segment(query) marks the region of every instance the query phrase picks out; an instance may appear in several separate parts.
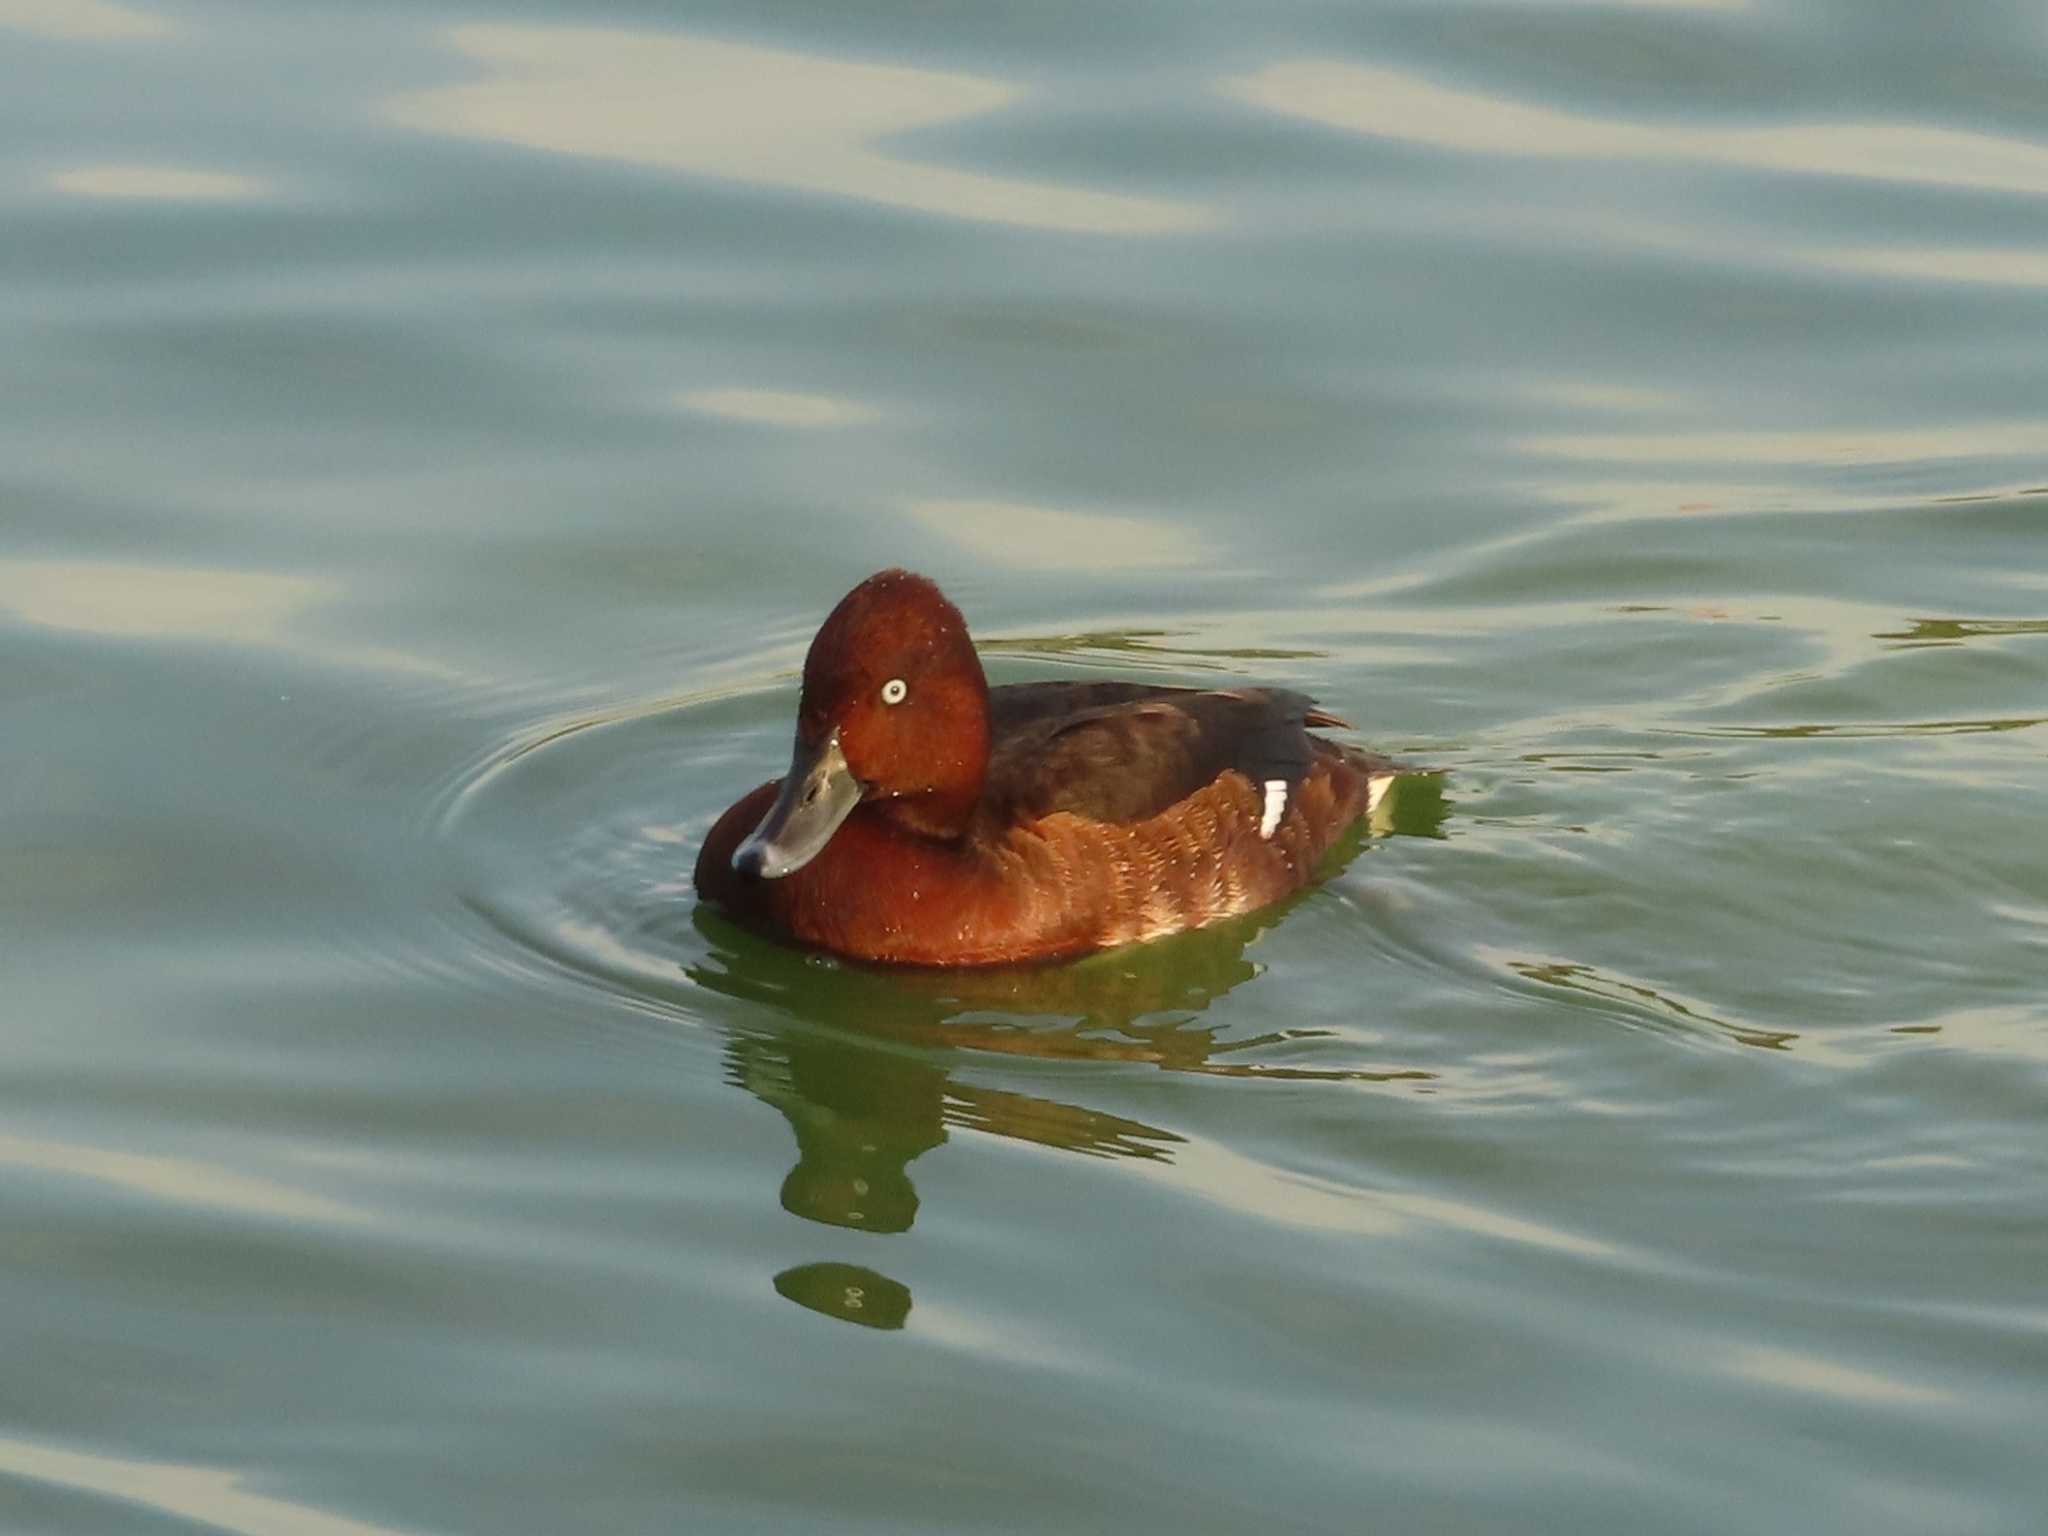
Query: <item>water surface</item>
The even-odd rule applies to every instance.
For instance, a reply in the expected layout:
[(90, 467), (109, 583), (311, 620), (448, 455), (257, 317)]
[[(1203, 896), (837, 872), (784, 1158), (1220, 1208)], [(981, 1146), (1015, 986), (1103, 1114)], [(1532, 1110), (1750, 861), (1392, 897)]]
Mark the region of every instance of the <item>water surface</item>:
[[(2036, 5), (1743, 0), (1083, 8), (183, 5), (0, 0), (0, 792), (2, 1525), (21, 1532), (1160, 1531), (2029, 1532), (2039, 1524), (2048, 1206), (2048, 873), (2035, 823), (2048, 776), (2047, 29)], [(797, 666), (816, 622), (855, 579), (897, 562), (931, 572), (970, 615), (996, 681), (1101, 675), (1296, 686), (1443, 778), (1410, 780), (1330, 882), (1266, 914), (1050, 971), (883, 975), (796, 955), (693, 907), (687, 871), (718, 811), (786, 762)]]

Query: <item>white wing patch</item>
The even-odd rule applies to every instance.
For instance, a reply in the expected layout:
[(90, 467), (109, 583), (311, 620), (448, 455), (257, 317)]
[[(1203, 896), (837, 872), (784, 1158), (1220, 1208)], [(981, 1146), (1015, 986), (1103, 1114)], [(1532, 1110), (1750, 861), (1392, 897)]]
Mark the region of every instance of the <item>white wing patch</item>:
[(1393, 786), (1397, 775), (1390, 773), (1368, 775), (1367, 812), (1368, 816), (1377, 809), (1389, 789)]
[(1258, 832), (1262, 840), (1270, 840), (1285, 814), (1288, 796), (1287, 784), (1284, 779), (1274, 778), (1263, 781), (1263, 810)]

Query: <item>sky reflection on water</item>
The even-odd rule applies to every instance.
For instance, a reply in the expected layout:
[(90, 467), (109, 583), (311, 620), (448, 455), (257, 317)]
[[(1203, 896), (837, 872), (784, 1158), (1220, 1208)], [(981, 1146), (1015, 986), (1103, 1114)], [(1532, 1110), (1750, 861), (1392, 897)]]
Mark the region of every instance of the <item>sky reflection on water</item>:
[(463, 25), (447, 34), (450, 47), (492, 72), (484, 81), (411, 95), (388, 104), (389, 117), (403, 126), (542, 150), (875, 203), (954, 218), (1110, 235), (1151, 235), (1197, 230), (1213, 221), (1199, 205), (963, 171), (879, 147), (884, 140), (1003, 110), (1023, 98), (1024, 88), (994, 79), (755, 47), (668, 32)]
[[(14, 1324), (0, 1390), (0, 1528), (391, 1533), (1078, 1531), (1114, 1517), (1133, 1536), (1351, 1529), (1852, 1536), (2038, 1525), (2048, 872), (2032, 829), (2048, 786), (2048, 376), (2040, 6), (1645, 0), (1094, 7), (574, 8), (0, 0), (0, 1050), (0, 1308)], [(856, 578), (891, 562), (929, 569), (971, 616), (991, 676), (1297, 687), (1421, 766), (1318, 888), (1234, 927), (1031, 973), (912, 976), (817, 963), (693, 906), (691, 858), (722, 806), (787, 764), (799, 665), (820, 617)]]

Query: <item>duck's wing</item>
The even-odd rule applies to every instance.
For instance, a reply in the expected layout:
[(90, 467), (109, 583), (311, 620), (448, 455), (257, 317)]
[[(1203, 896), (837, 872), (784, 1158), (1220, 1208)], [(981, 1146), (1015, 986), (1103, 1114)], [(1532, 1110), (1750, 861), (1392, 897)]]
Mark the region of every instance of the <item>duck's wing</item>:
[(1151, 701), (1170, 701), (1199, 693), (1197, 689), (1120, 681), (1048, 681), (992, 687), (989, 694), (991, 741), (999, 751), (1007, 738), (1044, 727), (1070, 724), (1103, 709)]
[(1261, 832), (1269, 836), (1292, 792), (1312, 767), (1315, 745), (1309, 726), (1343, 725), (1303, 694), (1275, 689), (1202, 690), (1123, 683), (1048, 683), (991, 690), (992, 752), (988, 783), (990, 805), (1004, 816), (1030, 818), (1063, 811), (1104, 822), (1133, 822), (1153, 817), (1233, 769), (1265, 794)]

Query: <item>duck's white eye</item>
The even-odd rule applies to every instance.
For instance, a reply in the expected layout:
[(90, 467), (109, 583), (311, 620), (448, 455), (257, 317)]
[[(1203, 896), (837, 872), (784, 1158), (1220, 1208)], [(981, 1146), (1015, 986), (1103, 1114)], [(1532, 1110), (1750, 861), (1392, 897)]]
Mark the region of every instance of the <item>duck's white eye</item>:
[(880, 696), (883, 702), (888, 705), (900, 704), (907, 696), (908, 692), (907, 682), (900, 678), (891, 678), (883, 685)]

